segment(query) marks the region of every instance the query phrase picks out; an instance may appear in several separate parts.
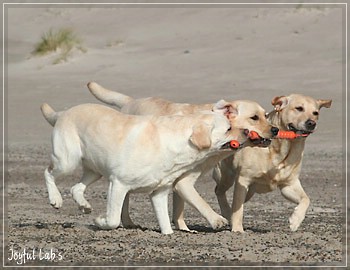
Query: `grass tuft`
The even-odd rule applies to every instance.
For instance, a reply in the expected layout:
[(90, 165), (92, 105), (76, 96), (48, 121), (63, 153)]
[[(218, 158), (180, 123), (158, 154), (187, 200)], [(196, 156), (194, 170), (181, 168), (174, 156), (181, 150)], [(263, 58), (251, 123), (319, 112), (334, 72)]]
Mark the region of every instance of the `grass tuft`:
[(32, 54), (42, 56), (40, 55), (45, 55), (53, 52), (57, 52), (59, 50), (61, 54), (58, 58), (54, 60), (53, 64), (57, 64), (63, 61), (67, 61), (69, 54), (74, 47), (85, 53), (87, 51), (81, 45), (81, 41), (79, 37), (74, 33), (72, 29), (64, 28), (56, 31), (51, 29), (47, 32), (42, 35), (40, 42), (37, 43)]

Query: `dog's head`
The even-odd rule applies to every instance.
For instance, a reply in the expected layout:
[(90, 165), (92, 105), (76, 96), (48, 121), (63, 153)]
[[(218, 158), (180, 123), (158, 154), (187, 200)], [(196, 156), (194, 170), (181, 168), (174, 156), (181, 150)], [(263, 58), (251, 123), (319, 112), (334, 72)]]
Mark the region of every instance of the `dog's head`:
[[(190, 137), (190, 142), (200, 150), (206, 149), (210, 148), (215, 151), (222, 150), (236, 150), (242, 148), (247, 140), (248, 131), (243, 129), (236, 128), (231, 126), (227, 118), (220, 115), (214, 115), (210, 124), (206, 121), (202, 121), (195, 124), (192, 128), (192, 133)], [(238, 143), (238, 147), (233, 147), (231, 143), (233, 141)]]
[(269, 140), (278, 134), (278, 128), (274, 127), (267, 121), (266, 116), (265, 110), (257, 103), (253, 101), (243, 100), (237, 100), (232, 102), (228, 102), (221, 100), (215, 104), (213, 108), (213, 112), (220, 112), (224, 114), (229, 120), (231, 126), (240, 129), (246, 130), (253, 131), (257, 132), (260, 138), (253, 141), (254, 144), (260, 146), (268, 146), (272, 140)]
[(281, 129), (290, 130), (302, 134), (309, 134), (315, 131), (319, 117), (320, 110), (322, 107), (329, 108), (331, 107), (332, 100), (314, 99), (310, 97), (298, 94), (294, 94), (287, 96), (281, 96), (273, 98), (272, 103), (276, 112), (278, 113), (279, 117), (279, 124)]

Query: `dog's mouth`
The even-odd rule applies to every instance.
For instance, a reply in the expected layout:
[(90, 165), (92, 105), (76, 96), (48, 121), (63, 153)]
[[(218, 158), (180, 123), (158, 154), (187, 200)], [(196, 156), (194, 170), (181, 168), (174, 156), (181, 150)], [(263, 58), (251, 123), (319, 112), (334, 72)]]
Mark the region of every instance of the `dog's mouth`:
[(261, 137), (258, 133), (254, 131), (250, 131), (247, 136), (248, 136), (249, 140), (256, 146), (262, 147), (266, 147), (270, 145), (271, 143), (271, 139)]
[(314, 130), (300, 130), (294, 127), (295, 126), (291, 123), (287, 125), (288, 130), (291, 131), (295, 132), (296, 134), (305, 135), (309, 135), (314, 132), (312, 131)]

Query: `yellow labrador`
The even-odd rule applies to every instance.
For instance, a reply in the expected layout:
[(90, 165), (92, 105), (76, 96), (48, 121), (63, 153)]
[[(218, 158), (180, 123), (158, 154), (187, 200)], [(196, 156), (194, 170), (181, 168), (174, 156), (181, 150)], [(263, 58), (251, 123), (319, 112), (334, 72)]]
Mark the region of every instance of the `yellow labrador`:
[(125, 115), (105, 106), (94, 104), (85, 104), (76, 106), (66, 111), (57, 113), (47, 104), (43, 104), (41, 109), (44, 116), (50, 124), (54, 126), (52, 137), (52, 147), (51, 164), (45, 171), (45, 178), (51, 205), (58, 209), (62, 204), (62, 197), (55, 183), (57, 177), (71, 173), (81, 164), (83, 168), (82, 182), (90, 182), (105, 176), (110, 182), (107, 201), (107, 216), (96, 218), (95, 222), (101, 229), (113, 229), (118, 227), (120, 223), (123, 201), (128, 192), (138, 192), (149, 193), (162, 233), (169, 234), (173, 232), (169, 220), (167, 204), (167, 196), (176, 179), (190, 171), (207, 159), (216, 156), (221, 152), (232, 152), (229, 146), (230, 140), (237, 140), (242, 145), (247, 139), (247, 133), (234, 127), (234, 121), (229, 119), (222, 113), (209, 112), (180, 116), (139, 116)]
[[(283, 196), (292, 202), (298, 204), (289, 219), (291, 231), (296, 231), (300, 225), (304, 218), (310, 202), (309, 198), (304, 191), (302, 187), (299, 179), (306, 136), (315, 131), (319, 115), (320, 109), (323, 107), (330, 108), (332, 100), (316, 100), (307, 96), (297, 94), (293, 94), (288, 96), (275, 97), (271, 102), (275, 109), (266, 116), (270, 123), (282, 130), (289, 130), (306, 135), (292, 140), (284, 139), (274, 139), (268, 148), (254, 148), (248, 147), (239, 152), (235, 156), (222, 161), (218, 167), (214, 170), (214, 178), (217, 183), (216, 192), (217, 196), (223, 216), (227, 218), (231, 218), (232, 231), (237, 232), (243, 232), (243, 204), (247, 201), (256, 193), (267, 193), (279, 187)], [(234, 192), (232, 208), (229, 205), (225, 193), (234, 183)]]
[[(89, 90), (95, 97), (103, 102), (118, 108), (124, 113), (136, 115), (171, 115), (175, 114), (184, 115), (199, 112), (203, 110), (211, 110), (224, 113), (233, 121), (235, 127), (245, 129), (257, 131), (262, 138), (255, 143), (265, 146), (271, 141), (263, 138), (270, 138), (278, 133), (278, 129), (272, 127), (267, 121), (265, 117), (265, 111), (256, 102), (239, 100), (231, 102), (221, 101), (215, 104), (200, 104), (196, 105), (192, 104), (175, 103), (159, 98), (152, 97), (148, 98), (135, 99), (117, 92), (106, 89), (94, 82), (90, 82), (88, 85)], [(199, 165), (194, 169), (176, 180), (174, 187), (175, 192), (173, 199), (173, 221), (177, 229), (189, 231), (184, 219), (184, 200), (200, 212), (208, 221), (213, 228), (217, 229), (228, 224), (227, 219), (216, 213), (195, 190), (194, 185), (198, 178), (206, 173), (216, 165), (218, 161), (230, 155), (230, 154), (221, 155), (207, 159), (203, 164)], [(126, 198), (122, 219), (124, 224), (134, 226), (128, 214), (128, 198)], [(75, 189), (73, 186), (72, 192), (74, 198)], [(78, 196), (84, 196), (81, 191)]]

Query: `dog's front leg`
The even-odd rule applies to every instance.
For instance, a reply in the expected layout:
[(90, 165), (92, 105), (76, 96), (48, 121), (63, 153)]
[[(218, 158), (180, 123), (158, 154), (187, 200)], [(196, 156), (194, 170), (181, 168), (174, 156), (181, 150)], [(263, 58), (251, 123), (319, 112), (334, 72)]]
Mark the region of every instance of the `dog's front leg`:
[(244, 232), (243, 227), (243, 206), (246, 199), (247, 194), (249, 186), (249, 179), (248, 179), (241, 177), (235, 181), (233, 199), (232, 207), (231, 226), (232, 226), (231, 231), (236, 232)]
[(122, 207), (126, 195), (129, 190), (116, 179), (111, 179), (109, 186), (107, 200), (107, 213), (106, 217), (99, 217), (95, 219), (95, 224), (102, 229), (113, 229), (117, 228), (120, 224)]
[[(173, 200), (173, 221), (176, 229), (179, 230), (190, 232), (195, 232), (193, 233), (197, 232), (189, 229), (186, 224), (184, 218), (184, 210), (185, 200), (178, 194), (180, 185), (177, 186), (178, 181), (181, 181), (184, 177), (177, 179), (177, 180), (174, 185)], [(191, 177), (193, 180), (191, 184), (193, 185), (195, 181), (199, 178), (202, 173), (201, 171), (196, 171), (198, 172), (191, 172), (189, 175), (185, 176), (186, 177)]]
[(177, 182), (174, 188), (179, 195), (188, 203), (193, 207), (199, 211), (203, 217), (205, 217), (210, 224), (213, 229), (218, 229), (227, 225), (228, 223), (227, 219), (218, 214), (214, 211), (212, 209), (198, 193), (194, 187), (195, 182), (199, 176), (198, 174), (194, 173), (183, 178)]
[(298, 204), (294, 211), (290, 217), (289, 220), (290, 224), (290, 228), (292, 231), (296, 231), (305, 217), (305, 215), (310, 203), (310, 199), (309, 198), (305, 192), (302, 187), (299, 179), (295, 179), (295, 180), (291, 182), (291, 185), (280, 187), (282, 195), (287, 199), (292, 202)]
[(152, 192), (150, 195), (151, 200), (161, 231), (161, 233), (166, 234), (172, 234), (173, 232), (170, 221), (168, 211), (168, 198), (169, 188), (162, 188)]

